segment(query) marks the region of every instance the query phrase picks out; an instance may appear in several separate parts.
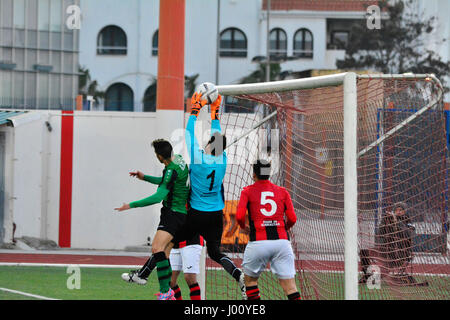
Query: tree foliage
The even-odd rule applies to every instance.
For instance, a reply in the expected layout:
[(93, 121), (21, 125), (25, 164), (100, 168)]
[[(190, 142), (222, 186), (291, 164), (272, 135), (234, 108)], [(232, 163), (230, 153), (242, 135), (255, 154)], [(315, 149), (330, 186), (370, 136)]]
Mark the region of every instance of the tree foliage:
[[(337, 68), (342, 69), (368, 69), (385, 73), (396, 73), (400, 74), (411, 72), (416, 74), (433, 73), (444, 83), (444, 77), (450, 73), (450, 62), (443, 61), (439, 55), (428, 47), (433, 44), (436, 17), (425, 19), (423, 14), (415, 11), (411, 0), (393, 1), (378, 1), (381, 12), (385, 12), (389, 18), (382, 20), (380, 29), (369, 29), (365, 23), (357, 23), (352, 26), (346, 51), (345, 59), (337, 61)], [(447, 40), (442, 39), (437, 41), (442, 42)]]

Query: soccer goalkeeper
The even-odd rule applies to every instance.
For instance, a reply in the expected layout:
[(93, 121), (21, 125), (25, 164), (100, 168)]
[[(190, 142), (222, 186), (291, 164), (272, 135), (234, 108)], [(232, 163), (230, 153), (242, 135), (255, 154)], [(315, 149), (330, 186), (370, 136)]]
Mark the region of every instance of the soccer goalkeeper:
[(242, 298), (246, 299), (245, 287), (243, 273), (236, 266), (231, 259), (220, 250), (223, 227), (224, 190), (222, 182), (226, 172), (227, 160), (225, 149), (226, 145), (226, 137), (221, 134), (221, 128), (219, 118), (219, 110), (222, 98), (220, 94), (216, 101), (211, 104), (211, 137), (203, 151), (200, 147), (195, 135), (196, 120), (201, 109), (207, 102), (202, 97), (201, 93), (195, 93), (192, 97), (192, 109), (186, 129), (186, 145), (191, 158), (190, 169), (190, 177), (191, 191), (189, 203), (190, 206), (185, 226), (175, 240), (180, 241), (189, 239), (197, 233), (203, 236), (206, 241), (207, 252), (210, 258), (222, 266), (239, 284)]

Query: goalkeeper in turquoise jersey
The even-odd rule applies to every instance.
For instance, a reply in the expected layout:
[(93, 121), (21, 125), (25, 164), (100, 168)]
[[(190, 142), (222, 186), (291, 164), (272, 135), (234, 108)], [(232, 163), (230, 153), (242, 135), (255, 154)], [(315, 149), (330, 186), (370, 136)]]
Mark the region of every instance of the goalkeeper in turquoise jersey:
[(170, 283), (172, 272), (168, 258), (172, 246), (171, 242), (177, 232), (179, 232), (185, 223), (187, 211), (186, 206), (189, 193), (188, 179), (189, 175), (188, 171), (188, 167), (181, 155), (174, 155), (172, 145), (167, 141), (160, 139), (152, 142), (158, 160), (165, 166), (162, 177), (154, 177), (146, 175), (140, 172), (130, 172), (130, 175), (154, 184), (159, 185), (156, 193), (151, 196), (141, 200), (125, 204), (114, 210), (122, 211), (134, 208), (148, 206), (159, 203), (162, 201), (163, 205), (161, 209), (160, 222), (152, 244), (152, 252), (155, 259), (160, 291), (157, 295), (159, 300), (174, 300), (174, 292), (170, 287)]
[(189, 239), (196, 234), (203, 236), (206, 241), (207, 252), (211, 259), (220, 264), (239, 284), (243, 298), (246, 299), (245, 288), (242, 272), (235, 265), (231, 259), (220, 250), (223, 227), (224, 190), (222, 182), (226, 172), (227, 160), (226, 149), (226, 137), (221, 134), (221, 128), (218, 114), (222, 98), (219, 94), (218, 100), (211, 104), (211, 137), (203, 151), (195, 136), (195, 126), (200, 109), (206, 104), (206, 100), (202, 99), (200, 93), (194, 93), (192, 100), (192, 109), (186, 129), (186, 143), (188, 152), (190, 156), (190, 184), (191, 190), (189, 202), (189, 209), (185, 226), (176, 237), (175, 241), (181, 241)]

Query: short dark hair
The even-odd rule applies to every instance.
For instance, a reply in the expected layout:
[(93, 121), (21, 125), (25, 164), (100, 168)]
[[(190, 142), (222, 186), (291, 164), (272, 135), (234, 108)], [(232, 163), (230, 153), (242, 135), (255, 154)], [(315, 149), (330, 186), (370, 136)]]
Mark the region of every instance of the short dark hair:
[(267, 180), (270, 178), (270, 174), (271, 164), (269, 161), (263, 160), (258, 159), (253, 165), (253, 171), (259, 180)]
[(403, 209), (405, 211), (407, 210), (407, 206), (406, 203), (402, 202), (397, 202), (396, 204), (395, 202), (393, 209), (394, 211), (399, 207)]
[(155, 153), (159, 155), (165, 159), (170, 159), (172, 156), (173, 149), (171, 144), (167, 140), (161, 139), (157, 139), (152, 142), (152, 146), (155, 150)]
[(227, 141), (226, 136), (218, 132), (215, 132), (211, 137), (206, 146), (211, 145), (211, 154), (214, 156), (219, 156), (223, 153), (226, 148)]

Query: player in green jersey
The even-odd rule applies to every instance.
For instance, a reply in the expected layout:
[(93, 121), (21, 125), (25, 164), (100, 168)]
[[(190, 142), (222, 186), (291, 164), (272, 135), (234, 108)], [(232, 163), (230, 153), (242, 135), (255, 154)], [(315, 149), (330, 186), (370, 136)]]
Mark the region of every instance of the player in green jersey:
[(141, 200), (123, 204), (124, 205), (114, 210), (122, 211), (134, 208), (147, 206), (162, 202), (163, 205), (161, 211), (160, 222), (152, 244), (152, 253), (156, 261), (157, 274), (160, 286), (159, 300), (174, 300), (173, 291), (169, 285), (172, 272), (166, 252), (170, 252), (169, 245), (171, 241), (183, 225), (186, 219), (186, 206), (189, 194), (189, 187), (188, 182), (189, 172), (188, 167), (181, 155), (174, 155), (172, 145), (167, 141), (159, 139), (152, 142), (158, 160), (165, 166), (162, 177), (154, 177), (146, 175), (139, 171), (135, 172), (130, 172), (130, 175), (151, 183), (159, 185), (155, 194)]

